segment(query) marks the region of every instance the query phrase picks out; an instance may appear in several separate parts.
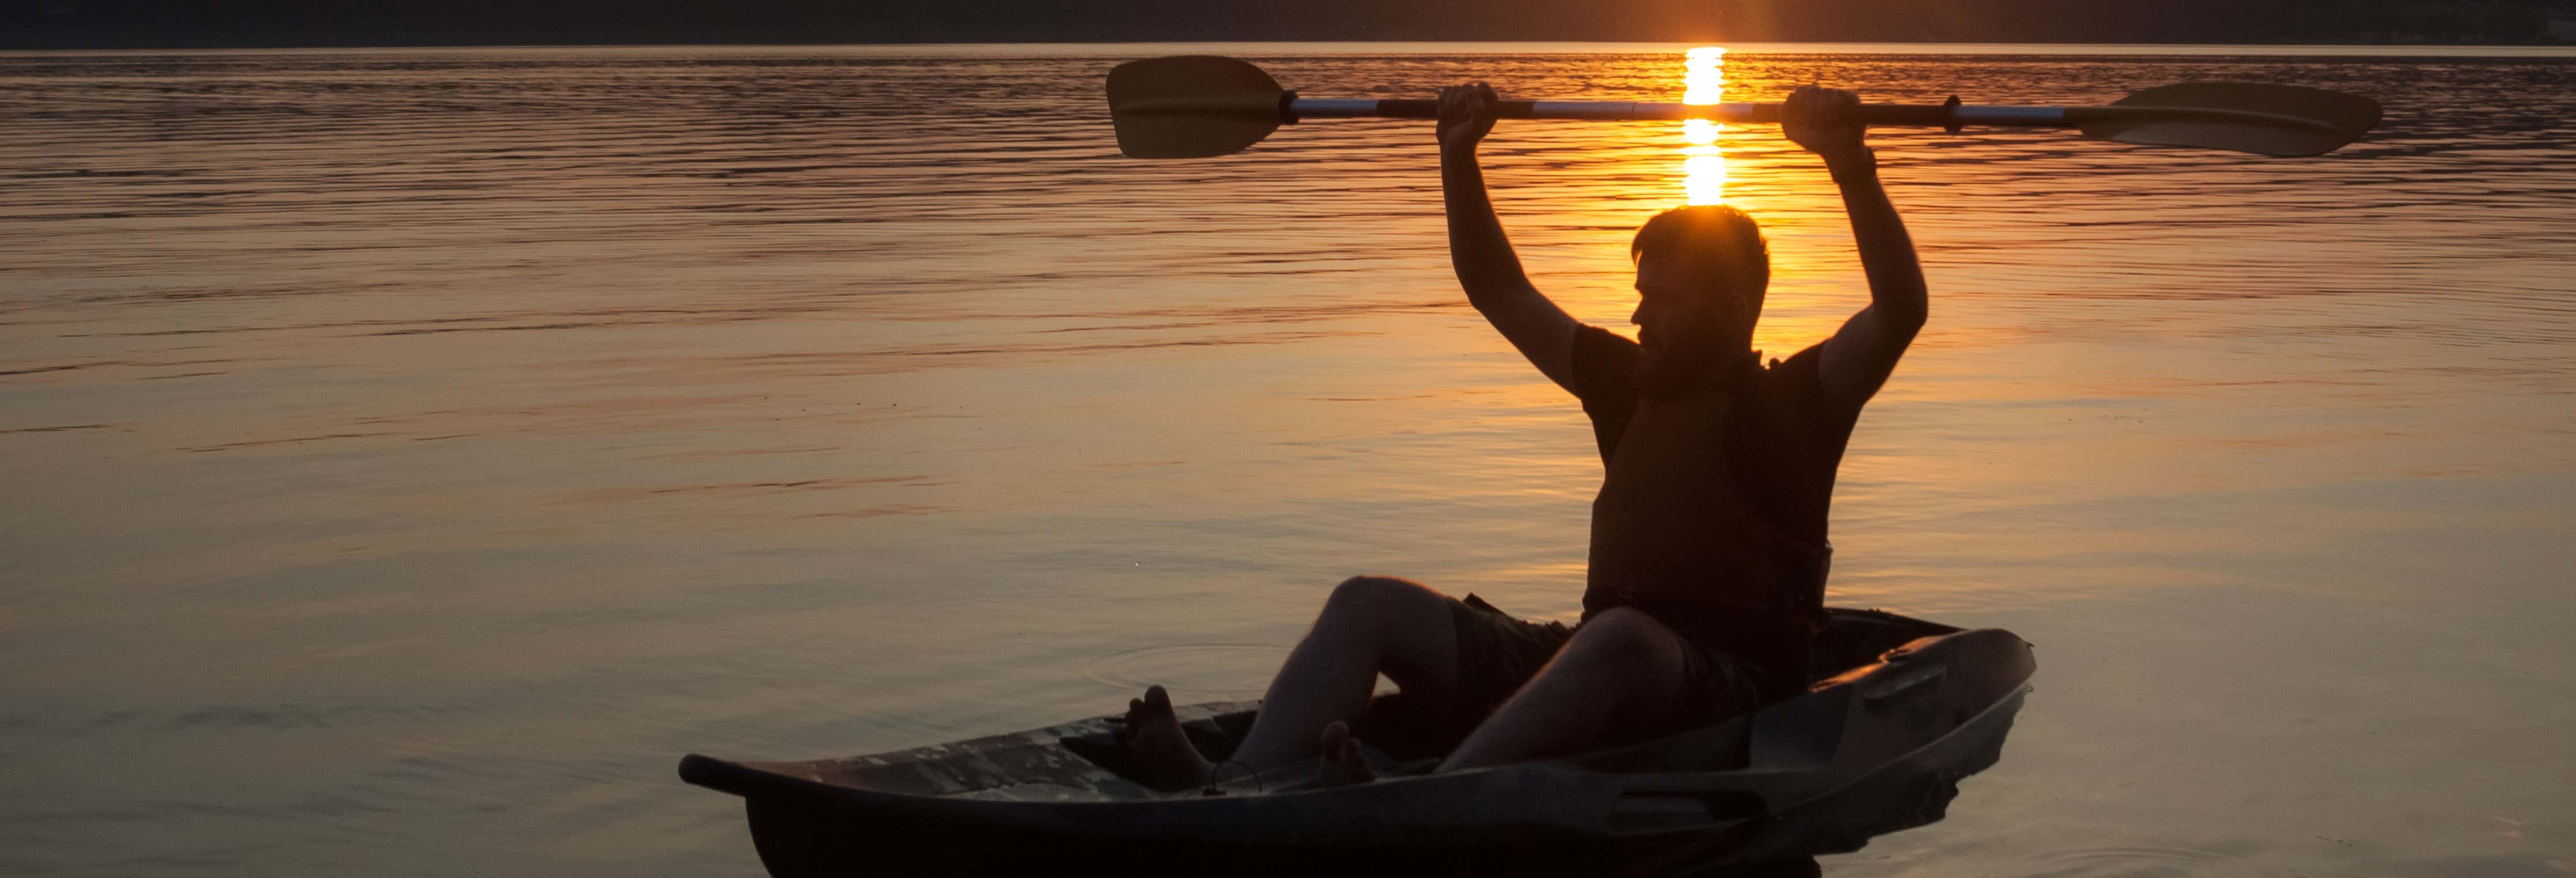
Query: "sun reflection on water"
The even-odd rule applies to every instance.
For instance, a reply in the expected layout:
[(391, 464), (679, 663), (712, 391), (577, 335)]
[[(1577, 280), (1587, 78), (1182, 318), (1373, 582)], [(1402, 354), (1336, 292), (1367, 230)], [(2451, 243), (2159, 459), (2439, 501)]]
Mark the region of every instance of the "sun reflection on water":
[[(1683, 169), (1686, 203), (1694, 205), (1722, 203), (1726, 175), (1725, 160), (1718, 142), (1723, 126), (1713, 120), (1691, 119), (1683, 122)], [(1683, 104), (1711, 105), (1722, 102), (1724, 49), (1719, 47), (1697, 47), (1685, 52)]]

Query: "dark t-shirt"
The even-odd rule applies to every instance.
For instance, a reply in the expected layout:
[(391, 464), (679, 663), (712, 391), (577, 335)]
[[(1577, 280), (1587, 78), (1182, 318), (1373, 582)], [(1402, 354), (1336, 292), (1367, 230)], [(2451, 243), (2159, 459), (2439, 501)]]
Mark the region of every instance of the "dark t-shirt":
[[(1826, 543), (1826, 522), (1837, 469), (1859, 409), (1836, 404), (1825, 395), (1818, 372), (1821, 344), (1762, 368), (1749, 359), (1725, 384), (1732, 398), (1724, 430), (1728, 470), (1751, 512), (1789, 536), (1820, 545)], [(1575, 334), (1572, 355), (1572, 388), (1591, 420), (1605, 464), (1614, 455), (1643, 394), (1638, 373), (1642, 350), (1637, 343), (1596, 326), (1584, 325)]]

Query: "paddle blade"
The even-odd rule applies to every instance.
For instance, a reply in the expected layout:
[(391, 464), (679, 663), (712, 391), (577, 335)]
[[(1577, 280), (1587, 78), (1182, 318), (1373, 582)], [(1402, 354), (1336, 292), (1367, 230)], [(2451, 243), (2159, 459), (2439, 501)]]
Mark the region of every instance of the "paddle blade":
[(1120, 152), (1133, 158), (1186, 158), (1216, 156), (1239, 151), (1263, 139), (1280, 124), (1280, 106), (1286, 93), (1272, 78), (1252, 64), (1231, 58), (1203, 55), (1166, 57), (1127, 62), (1114, 67), (1108, 76), (1107, 90)]
[(2355, 140), (2379, 121), (2382, 109), (2375, 101), (2354, 95), (2306, 87), (2255, 83), (2193, 82), (2156, 87), (2132, 94), (2109, 107), (2069, 109), (2068, 116), (2088, 137), (2137, 144), (2200, 147), (2284, 157), (2312, 156), (2329, 152)]

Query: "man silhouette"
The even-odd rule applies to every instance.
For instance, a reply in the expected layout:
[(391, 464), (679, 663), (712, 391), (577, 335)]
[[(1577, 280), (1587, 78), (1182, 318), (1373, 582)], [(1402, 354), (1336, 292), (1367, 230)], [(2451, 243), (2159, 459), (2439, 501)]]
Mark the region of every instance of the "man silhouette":
[[(1270, 687), (1255, 723), (1226, 764), (1252, 773), (1321, 753), (1329, 773), (1357, 779), (1367, 776), (1347, 723), (1366, 707), (1379, 674), (1387, 675), (1455, 741), (1442, 770), (1507, 763), (1652, 737), (1716, 721), (1802, 689), (1830, 551), (1825, 526), (1836, 468), (1860, 409), (1884, 382), (1926, 318), (1925, 285), (1909, 237), (1878, 179), (1850, 91), (1798, 88), (1783, 105), (1784, 135), (1823, 158), (1844, 199), (1873, 299), (1827, 340), (1765, 367), (1750, 346), (1769, 277), (1768, 245), (1751, 217), (1729, 206), (1675, 207), (1648, 220), (1634, 238), (1637, 341), (1580, 323), (1538, 291), (1527, 278), (1489, 201), (1474, 149), (1496, 121), (1495, 91), (1479, 82), (1442, 90), (1438, 134), (1453, 267), (1472, 305), (1543, 374), (1575, 395), (1591, 419), (1607, 473), (1594, 505), (1583, 619), (1577, 627), (1516, 620), (1471, 595), (1460, 601), (1404, 579), (1361, 575), (1339, 584)], [(1153, 787), (1179, 789), (1206, 784), (1218, 768), (1191, 746), (1159, 685), (1132, 702), (1122, 734)]]

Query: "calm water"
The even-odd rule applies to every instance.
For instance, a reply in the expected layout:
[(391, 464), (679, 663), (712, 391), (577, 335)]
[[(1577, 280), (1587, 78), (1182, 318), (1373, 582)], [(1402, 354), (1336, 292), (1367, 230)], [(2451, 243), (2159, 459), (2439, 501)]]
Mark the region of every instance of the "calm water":
[[(0, 765), (0, 874), (756, 875), (736, 801), (674, 780), (681, 752), (792, 758), (892, 749), (1110, 711), (1147, 680), (1195, 701), (1253, 695), (1331, 584), (1355, 572), (1401, 573), (1532, 616), (1575, 614), (1597, 461), (1581, 413), (1465, 308), (1447, 267), (1429, 128), (1414, 122), (1310, 123), (1230, 159), (1148, 164), (1115, 155), (1098, 85), (1110, 64), (1169, 46), (0, 55)], [(2346, 88), (2389, 106), (2381, 131), (2330, 158), (2279, 161), (2014, 134), (1878, 133), (1885, 177), (1916, 232), (1935, 292), (1933, 322), (1855, 434), (1835, 505), (1836, 601), (2015, 631), (2040, 645), (2039, 685), (1999, 766), (1967, 782), (1949, 820), (1823, 862), (1829, 875), (2546, 875), (2576, 872), (2576, 645), (2576, 399), (2576, 54), (2489, 57), (1879, 54), (1735, 47), (1722, 61), (1727, 99), (1762, 99), (1815, 79), (1886, 99), (2091, 103), (2171, 80), (2244, 79)], [(1778, 265), (1760, 345), (1780, 355), (1819, 339), (1866, 298), (1829, 181), (1767, 129), (1726, 129), (1698, 153), (1675, 124), (1504, 123), (1488, 149), (1499, 204), (1539, 284), (1587, 321), (1626, 326), (1625, 235), (1650, 212), (1694, 198), (1737, 203), (1766, 221)], [(1603, 52), (1268, 46), (1239, 49), (1309, 96), (1408, 95), (1473, 76), (1518, 95), (1679, 100), (1685, 46)]]

